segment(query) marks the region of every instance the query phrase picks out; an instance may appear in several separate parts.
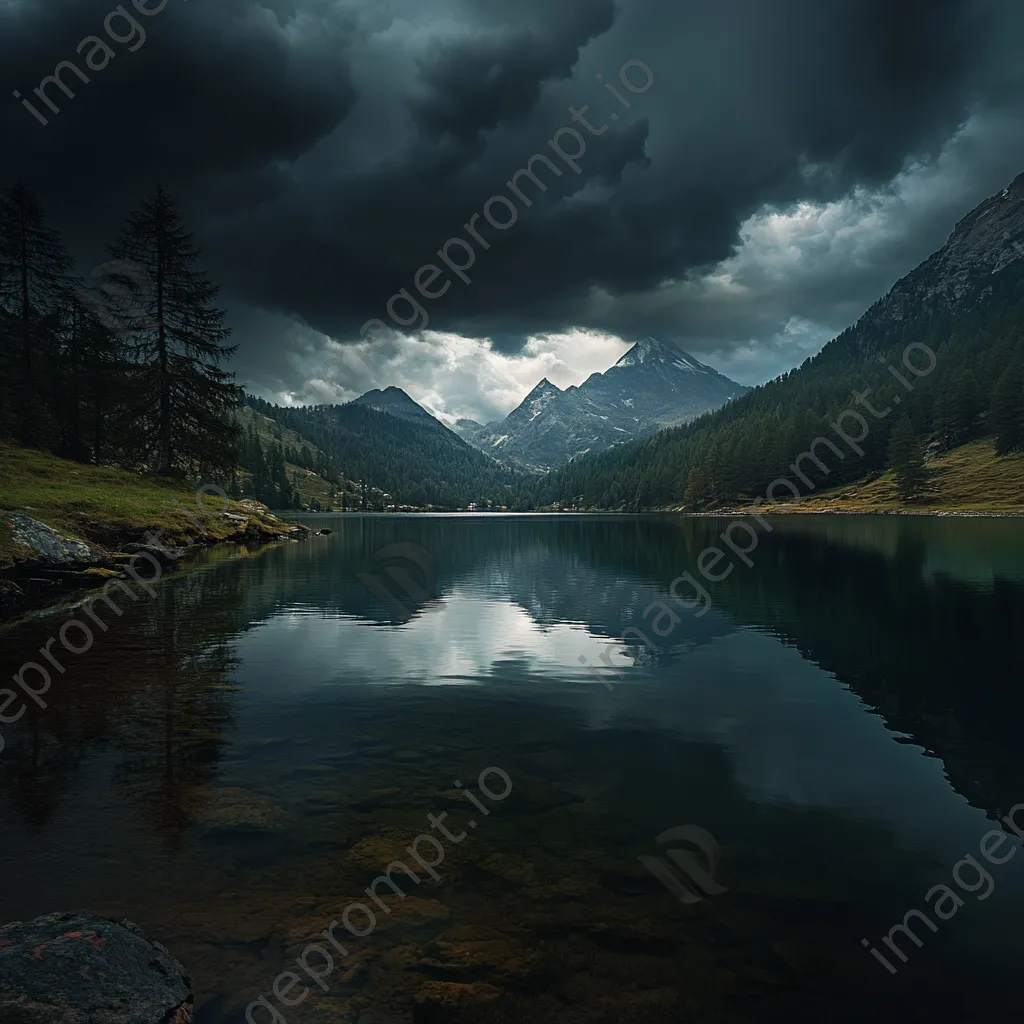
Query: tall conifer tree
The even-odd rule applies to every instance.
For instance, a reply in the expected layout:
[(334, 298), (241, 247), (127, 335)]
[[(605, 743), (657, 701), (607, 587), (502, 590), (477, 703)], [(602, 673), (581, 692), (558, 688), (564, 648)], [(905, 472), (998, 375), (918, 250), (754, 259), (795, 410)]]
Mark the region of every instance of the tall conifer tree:
[(58, 453), (79, 461), (92, 461), (98, 464), (113, 461), (132, 466), (137, 461), (138, 449), (133, 432), (133, 374), (137, 369), (124, 358), (121, 337), (107, 326), (91, 305), (83, 302), (79, 294), (73, 293), (65, 304), (58, 334), (58, 365), (53, 377), (53, 410), (59, 431)]
[(895, 476), (899, 495), (905, 499), (913, 498), (920, 494), (924, 487), (926, 477), (921, 446), (917, 438), (911, 420), (904, 414), (896, 424), (891, 434), (888, 453)]
[(991, 407), (991, 424), (996, 437), (997, 454), (1003, 454), (1024, 447), (1024, 364), (1018, 357), (1001, 374), (994, 389)]
[(115, 260), (107, 274), (110, 285), (125, 297), (117, 314), (133, 357), (144, 367), (145, 420), (150, 450), (158, 473), (205, 468), (231, 468), (237, 454), (237, 429), (230, 412), (238, 402), (232, 374), (220, 367), (235, 349), (225, 344), (232, 331), (224, 325), (225, 313), (212, 305), (219, 290), (196, 266), (198, 252), (170, 196), (161, 188), (131, 216), (120, 238), (109, 248)]
[(0, 395), (0, 424), (8, 417), (7, 404), (13, 399), (15, 421), (11, 430), (23, 445), (32, 445), (45, 433), (43, 424), (45, 367), (44, 363), (59, 309), (68, 289), (71, 260), (58, 235), (48, 229), (40, 203), (24, 184), (18, 182), (0, 194), (0, 360), (0, 378), (11, 382), (6, 395)]

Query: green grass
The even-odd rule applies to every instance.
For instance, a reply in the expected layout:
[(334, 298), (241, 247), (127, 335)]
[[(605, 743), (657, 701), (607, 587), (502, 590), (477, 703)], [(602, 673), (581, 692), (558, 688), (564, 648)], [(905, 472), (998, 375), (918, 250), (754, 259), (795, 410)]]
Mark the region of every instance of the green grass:
[(969, 443), (926, 461), (927, 481), (925, 490), (919, 497), (909, 501), (899, 498), (892, 470), (875, 479), (822, 491), (792, 505), (780, 504), (774, 509), (780, 512), (908, 513), (931, 514), (943, 512), (985, 514), (1024, 515), (1024, 452), (997, 456), (993, 439), (987, 438)]
[[(244, 431), (253, 425), (265, 451), (272, 444), (281, 444), (299, 451), (304, 444), (315, 460), (320, 450), (300, 434), (271, 420), (246, 405), (238, 410), (237, 419)], [(308, 506), (314, 499), (323, 507), (327, 506), (338, 489), (313, 472), (292, 463), (284, 463), (289, 481), (296, 480), (301, 502)], [(250, 482), (250, 475), (241, 470), (238, 477), (244, 489)], [(355, 491), (356, 485), (349, 481), (348, 490)]]
[[(237, 536), (244, 525), (222, 515), (223, 501), (217, 495), (206, 495), (207, 509), (200, 509), (195, 489), (178, 480), (140, 475), (116, 469), (78, 464), (40, 451), (0, 444), (0, 567), (11, 564), (19, 554), (26, 554), (14, 541), (4, 513), (19, 512), (31, 516), (66, 536), (112, 547), (127, 540), (141, 540), (148, 530), (165, 530), (163, 543), (212, 542)], [(255, 512), (252, 506), (232, 502), (229, 511), (247, 516), (262, 529), (273, 526), (275, 519)]]

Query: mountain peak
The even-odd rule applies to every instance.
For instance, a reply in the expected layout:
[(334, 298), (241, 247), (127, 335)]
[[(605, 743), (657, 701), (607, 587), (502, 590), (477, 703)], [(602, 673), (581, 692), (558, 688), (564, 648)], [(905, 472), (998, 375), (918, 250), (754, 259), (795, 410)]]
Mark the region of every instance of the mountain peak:
[(407, 419), (417, 421), (435, 419), (426, 410), (412, 399), (403, 389), (392, 385), (383, 390), (374, 389), (353, 400), (352, 404), (360, 404), (376, 410)]
[(647, 336), (636, 343), (616, 362), (615, 367), (626, 367), (654, 362), (669, 363), (684, 371), (696, 372), (705, 371), (709, 368), (673, 344), (663, 342), (653, 337)]
[(545, 378), (501, 421), (480, 428), (469, 424), (457, 425), (462, 436), (495, 457), (535, 469), (546, 469), (566, 462), (586, 452), (600, 451), (651, 433), (664, 426), (679, 424), (716, 408), (747, 390), (673, 345), (648, 336), (639, 341), (608, 371), (592, 373), (582, 384), (562, 390)]
[(561, 393), (561, 390), (544, 376), (532, 390), (527, 397), (527, 399), (535, 398), (547, 393)]

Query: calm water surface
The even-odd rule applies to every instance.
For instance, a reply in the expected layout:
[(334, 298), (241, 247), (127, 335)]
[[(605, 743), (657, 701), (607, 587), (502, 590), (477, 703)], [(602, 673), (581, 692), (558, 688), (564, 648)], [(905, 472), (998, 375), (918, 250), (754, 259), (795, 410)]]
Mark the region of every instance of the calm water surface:
[[(85, 655), (65, 654), (46, 706), (3, 728), (0, 921), (77, 907), (134, 920), (190, 967), (200, 1002), (199, 1024), (244, 1021), (246, 1006), (263, 993), (289, 1024), (830, 1020), (988, 1020), (1019, 1014), (1024, 994), (1024, 853), (994, 865), (979, 855), (982, 838), (1023, 796), (1024, 521), (810, 516), (774, 520), (750, 560), (707, 588), (712, 606), (698, 617), (667, 594), (727, 523), (671, 517), (345, 516), (304, 519), (332, 535), (259, 549), (217, 549), (114, 618)], [(719, 893), (681, 904), (637, 859), (661, 853), (657, 836), (679, 825), (699, 825), (720, 845)], [(358, 939), (339, 929), (349, 955), (295, 1008), (272, 997), (273, 978), (356, 900), (377, 910), (375, 929)], [(408, 898), (373, 906), (364, 890), (396, 858), (444, 811), (449, 832), (435, 881), (417, 866), (417, 885), (398, 873)], [(67, 610), (0, 629), (0, 671), (8, 679), (68, 618)], [(934, 932), (917, 922), (921, 947), (897, 934), (904, 964), (881, 941), (938, 884), (952, 887)], [(900, 969), (893, 975), (861, 945), (864, 937)], [(967, 853), (991, 874), (987, 883), (967, 864), (952, 870)]]

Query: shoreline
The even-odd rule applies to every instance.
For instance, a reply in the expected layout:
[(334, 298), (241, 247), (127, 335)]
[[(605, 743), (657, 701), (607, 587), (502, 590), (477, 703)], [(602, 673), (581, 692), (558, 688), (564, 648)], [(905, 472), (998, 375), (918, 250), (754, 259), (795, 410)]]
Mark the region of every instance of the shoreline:
[[(285, 522), (259, 502), (249, 500), (231, 503), (230, 509), (207, 517), (208, 521), (197, 528), (171, 530), (157, 522), (112, 528), (97, 524), (73, 532), (85, 537), (67, 535), (24, 512), (0, 511), (0, 525), (10, 529), (15, 552), (7, 564), (0, 564), (0, 629), (29, 616), (72, 606), (115, 581), (146, 580), (133, 569), (137, 560), (143, 559), (163, 573), (188, 565), (196, 555), (222, 545), (267, 544), (289, 539), (302, 540), (314, 533), (302, 524)], [(103, 542), (89, 538), (103, 536)], [(36, 512), (46, 518), (47, 512)]]
[(763, 507), (755, 513), (749, 506), (734, 506), (696, 512), (677, 506), (663, 506), (634, 510), (602, 508), (564, 509), (549, 508), (514, 510), (481, 513), (462, 510), (404, 510), (400, 512), (382, 512), (360, 511), (304, 512), (296, 510), (282, 510), (273, 514), (294, 518), (317, 517), (452, 516), (456, 515), (477, 517), (601, 515), (638, 516), (653, 514), (677, 515), (690, 518), (743, 517), (756, 515), (775, 516), (828, 515), (845, 516), (897, 516), (975, 518), (1024, 518), (1024, 505), (1013, 511), (927, 507), (921, 508), (886, 508), (882, 507), (852, 508), (807, 507), (794, 504), (788, 504), (768, 509)]
[(712, 511), (690, 512), (677, 508), (667, 508), (660, 511), (693, 517), (731, 517), (760, 515), (775, 516), (796, 516), (819, 515), (846, 516), (895, 516), (949, 518), (1024, 518), (1024, 506), (1018, 511), (991, 511), (970, 509), (908, 508), (889, 509), (874, 507), (862, 509), (853, 508), (847, 509), (791, 506), (773, 507), (769, 512), (763, 508), (756, 513), (747, 508), (730, 508)]

